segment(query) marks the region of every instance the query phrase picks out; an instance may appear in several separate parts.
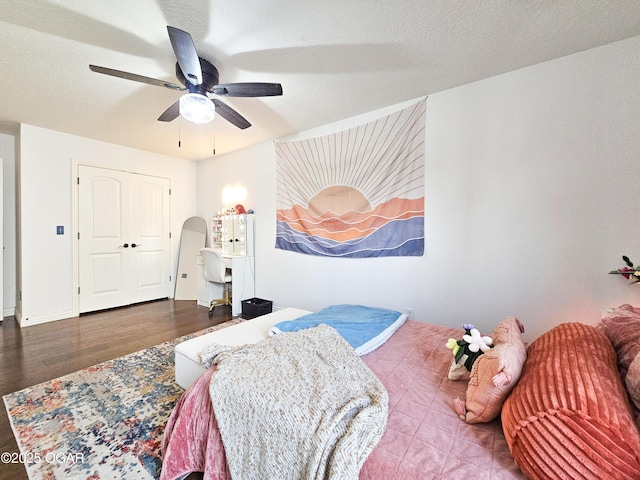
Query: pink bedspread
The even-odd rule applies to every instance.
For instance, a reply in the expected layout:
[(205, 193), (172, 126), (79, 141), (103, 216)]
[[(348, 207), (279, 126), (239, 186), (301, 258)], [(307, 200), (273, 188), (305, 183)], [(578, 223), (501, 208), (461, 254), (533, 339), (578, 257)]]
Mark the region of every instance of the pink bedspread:
[[(385, 434), (365, 463), (358, 477), (362, 480), (396, 479), (400, 480), (453, 478), (498, 479), (524, 478), (511, 457), (499, 421), (483, 424), (470, 425), (458, 419), (453, 409), (452, 400), (456, 397), (464, 398), (466, 381), (453, 382), (446, 378), (452, 355), (444, 346), (448, 338), (460, 336), (461, 330), (408, 320), (383, 346), (362, 358), (385, 385), (389, 395), (389, 416)], [(163, 462), (161, 480), (174, 480), (194, 471), (204, 472), (204, 480), (230, 480), (223, 446), (212, 409), (209, 393), (209, 382), (215, 368), (210, 369), (185, 393), (176, 406), (167, 424), (163, 441)]]

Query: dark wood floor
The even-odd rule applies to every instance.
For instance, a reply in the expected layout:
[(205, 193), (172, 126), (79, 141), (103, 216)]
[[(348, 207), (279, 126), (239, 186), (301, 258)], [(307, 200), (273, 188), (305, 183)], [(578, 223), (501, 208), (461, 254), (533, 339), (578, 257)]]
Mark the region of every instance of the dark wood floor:
[[(21, 329), (13, 317), (6, 318), (0, 324), (0, 396), (115, 358), (125, 355), (228, 320), (231, 316), (229, 307), (217, 307), (212, 318), (208, 317), (208, 309), (197, 306), (195, 301), (162, 300), (90, 314)], [(19, 453), (7, 416), (4, 404), (0, 407), (0, 452)], [(20, 464), (0, 464), (0, 480), (27, 479), (26, 471)]]

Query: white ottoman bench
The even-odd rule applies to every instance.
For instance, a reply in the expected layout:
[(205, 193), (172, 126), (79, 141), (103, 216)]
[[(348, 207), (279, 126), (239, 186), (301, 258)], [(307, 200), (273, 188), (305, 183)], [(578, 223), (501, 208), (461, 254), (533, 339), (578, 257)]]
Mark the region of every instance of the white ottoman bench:
[(269, 329), (276, 324), (283, 321), (291, 320), (313, 312), (296, 308), (285, 308), (214, 332), (190, 339), (175, 346), (175, 380), (182, 388), (187, 389), (206, 371), (200, 363), (199, 353), (214, 343), (224, 345), (239, 346), (251, 343), (256, 343), (269, 337)]

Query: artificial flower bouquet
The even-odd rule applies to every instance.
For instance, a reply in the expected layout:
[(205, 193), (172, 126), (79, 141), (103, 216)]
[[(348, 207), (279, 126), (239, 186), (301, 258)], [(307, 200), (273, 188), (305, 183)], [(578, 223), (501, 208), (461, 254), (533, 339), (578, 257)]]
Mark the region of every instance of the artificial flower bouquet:
[(465, 332), (461, 339), (457, 340), (453, 338), (447, 340), (446, 347), (452, 350), (454, 358), (448, 376), (452, 380), (458, 380), (467, 371), (471, 371), (473, 364), (479, 356), (489, 350), (493, 345), (493, 341), (491, 337), (487, 336), (482, 336), (479, 331), (471, 324), (463, 324), (462, 326)]
[(626, 265), (627, 266), (610, 271), (609, 274), (617, 274), (621, 275), (627, 279), (631, 279), (630, 284), (640, 283), (640, 266), (634, 266), (633, 262), (626, 256), (621, 256)]

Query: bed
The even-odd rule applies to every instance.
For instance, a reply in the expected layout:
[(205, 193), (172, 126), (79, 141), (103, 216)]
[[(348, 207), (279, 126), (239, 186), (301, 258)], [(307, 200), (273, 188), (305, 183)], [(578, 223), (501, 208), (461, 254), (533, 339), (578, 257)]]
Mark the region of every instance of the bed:
[[(455, 478), (498, 479), (525, 478), (511, 457), (499, 419), (483, 424), (470, 424), (461, 420), (453, 407), (453, 399), (465, 396), (467, 382), (447, 379), (453, 355), (444, 347), (450, 337), (460, 337), (461, 330), (406, 319), (387, 341), (374, 350), (360, 357), (383, 384), (388, 394), (388, 417), (383, 435), (364, 463), (359, 474), (359, 479), (422, 479)], [(209, 387), (216, 370), (214, 365), (203, 373), (186, 391), (178, 403), (167, 425), (163, 442), (163, 458), (162, 479), (182, 478), (191, 472), (204, 472), (204, 479), (231, 479), (223, 445), (211, 402)], [(263, 319), (259, 324), (260, 336), (265, 337), (273, 324), (271, 318)], [(185, 358), (186, 349), (183, 345), (181, 353), (176, 353), (177, 363), (179, 355)], [(198, 349), (205, 343), (200, 339)]]

